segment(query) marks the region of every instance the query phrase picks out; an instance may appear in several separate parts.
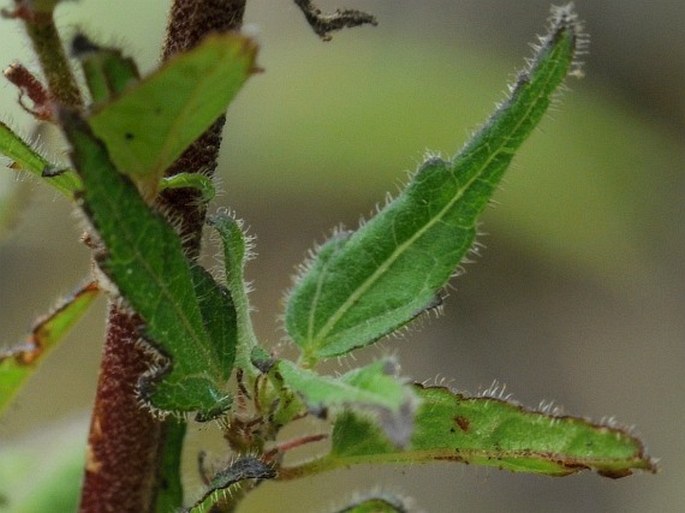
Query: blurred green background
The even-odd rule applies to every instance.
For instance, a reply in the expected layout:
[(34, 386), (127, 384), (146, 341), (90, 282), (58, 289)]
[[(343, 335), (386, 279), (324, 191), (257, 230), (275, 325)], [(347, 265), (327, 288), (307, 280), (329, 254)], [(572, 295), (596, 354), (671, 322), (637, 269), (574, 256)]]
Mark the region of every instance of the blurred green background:
[[(575, 2), (592, 40), (584, 81), (569, 80), (570, 89), (517, 157), (493, 208), (484, 215), (481, 258), (453, 283), (443, 318), (427, 320), (399, 340), (389, 340), (359, 356), (363, 359), (386, 352), (398, 353), (406, 373), (420, 381), (444, 380), (460, 390), (477, 393), (496, 380), (525, 405), (553, 400), (569, 413), (600, 419), (606, 415), (635, 426), (653, 456), (661, 458), (661, 473), (612, 481), (588, 474), (562, 479), (518, 475), (457, 464), (359, 469), (319, 477), (297, 486), (266, 483), (249, 501), (257, 512), (326, 512), (354, 492), (374, 488), (414, 496), (417, 511), (469, 512), (679, 512), (685, 510), (682, 488), (685, 447), (680, 429), (685, 422), (682, 370), (685, 359), (684, 193), (685, 143), (685, 7), (680, 0)], [(215, 204), (233, 207), (257, 236), (258, 259), (249, 264), (249, 277), (254, 281), (257, 331), (273, 345), (284, 337), (277, 319), (294, 269), (315, 241), (321, 242), (340, 222), (351, 228), (406, 179), (428, 149), (452, 155), (504, 95), (507, 84), (530, 51), (527, 45), (542, 30), (549, 6), (546, 1), (360, 0), (320, 1), (321, 8), (356, 7), (376, 13), (381, 25), (338, 33), (330, 44), (318, 42), (291, 1), (249, 0), (246, 19), (261, 44), (259, 62), (266, 72), (253, 77), (230, 110), (219, 177), (223, 193)], [(81, 222), (61, 197), (31, 180), (18, 180), (8, 171), (0, 176), (0, 346), (22, 340), (33, 319), (76, 285), (89, 269), (89, 253), (79, 241)], [(102, 339), (103, 301), (51, 357), (0, 422), (0, 458), (17, 457), (32, 478), (27, 482), (18, 469), (13, 487), (29, 495), (48, 465), (42, 448), (57, 444), (49, 423), (58, 422), (71, 441), (85, 437)], [(148, 71), (157, 63), (167, 6), (162, 0), (103, 2), (84, 0), (60, 6), (57, 20), (67, 36), (81, 30), (102, 41), (122, 45)], [(3, 67), (16, 59), (37, 68), (16, 22), (0, 21), (0, 63)], [(16, 91), (6, 82), (0, 85), (1, 118), (28, 135), (35, 129), (16, 103)], [(188, 454), (208, 446), (222, 458), (214, 427), (207, 426), (193, 432)], [(44, 133), (41, 144), (59, 157), (65, 149)]]

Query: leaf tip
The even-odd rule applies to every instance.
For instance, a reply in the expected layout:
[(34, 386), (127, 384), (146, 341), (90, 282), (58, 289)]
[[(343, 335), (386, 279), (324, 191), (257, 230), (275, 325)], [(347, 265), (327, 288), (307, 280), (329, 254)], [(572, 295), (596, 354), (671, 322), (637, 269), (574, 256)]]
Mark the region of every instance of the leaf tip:
[(540, 40), (542, 48), (547, 45), (556, 43), (558, 39), (567, 34), (569, 35), (573, 46), (573, 56), (568, 75), (577, 78), (581, 78), (584, 76), (583, 63), (578, 57), (587, 54), (589, 45), (589, 36), (584, 30), (584, 24), (579, 18), (576, 12), (574, 2), (569, 3), (561, 6), (552, 6), (549, 21), (549, 30), (547, 35)]

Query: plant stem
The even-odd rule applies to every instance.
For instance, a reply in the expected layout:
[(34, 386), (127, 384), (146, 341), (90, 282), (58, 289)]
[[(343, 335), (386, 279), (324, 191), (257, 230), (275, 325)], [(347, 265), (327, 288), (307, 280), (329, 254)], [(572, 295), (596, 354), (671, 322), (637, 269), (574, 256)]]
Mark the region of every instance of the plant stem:
[[(140, 326), (136, 319), (115, 306), (111, 306), (107, 334), (89, 439), (89, 463), (86, 473), (80, 513), (115, 511), (119, 513), (147, 513), (155, 511), (160, 477), (159, 467), (163, 461), (179, 461), (172, 452), (180, 452), (181, 445), (176, 437), (172, 446), (165, 447), (166, 433), (172, 426), (156, 419), (148, 412), (140, 408), (136, 393), (136, 386), (140, 377), (152, 363), (136, 343)], [(163, 56), (165, 60), (177, 53), (192, 48), (209, 32), (235, 30), (241, 25), (245, 7), (245, 0), (175, 0), (171, 8)], [(179, 228), (186, 252), (190, 258), (198, 258), (206, 208), (199, 193), (191, 189), (166, 189), (158, 198), (157, 205)], [(221, 116), (167, 171), (167, 176), (183, 172), (201, 172), (210, 178), (215, 170), (225, 117)]]
[(85, 475), (80, 507), (80, 513), (92, 513), (106, 511), (116, 511), (120, 513), (149, 512), (155, 495), (157, 467), (159, 460), (158, 448), (163, 437), (162, 424), (141, 408), (135, 391), (140, 375), (148, 369), (152, 362), (150, 357), (137, 342), (141, 321), (113, 302), (110, 306), (107, 334), (101, 366), (96, 400), (92, 416), (88, 445)]
[[(193, 48), (208, 32), (224, 32), (239, 29), (242, 23), (246, 0), (175, 0), (172, 6), (162, 58), (166, 60), (175, 54)], [(206, 208), (199, 191), (193, 188), (164, 190), (160, 195), (157, 202), (161, 210), (178, 226), (182, 240), (186, 241), (186, 248), (191, 258), (196, 258), (199, 253), (201, 236), (206, 214)], [(211, 178), (216, 168), (222, 133), (226, 118), (222, 116), (201, 136), (192, 144), (166, 172), (168, 177), (182, 172), (199, 172)]]
[(33, 12), (23, 17), (26, 31), (32, 43), (33, 48), (39, 60), (52, 97), (64, 106), (80, 109), (83, 105), (83, 101), (67, 58), (58, 32), (54, 22), (53, 11), (47, 11)]

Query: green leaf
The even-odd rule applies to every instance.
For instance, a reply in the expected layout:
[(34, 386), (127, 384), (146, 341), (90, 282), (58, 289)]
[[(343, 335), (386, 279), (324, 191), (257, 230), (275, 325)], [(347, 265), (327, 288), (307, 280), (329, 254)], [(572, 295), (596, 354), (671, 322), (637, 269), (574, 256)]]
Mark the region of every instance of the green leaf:
[(159, 185), (160, 190), (171, 189), (190, 188), (198, 190), (201, 194), (203, 201), (208, 202), (214, 198), (216, 191), (214, 184), (211, 178), (199, 173), (179, 173), (175, 175), (162, 178)]
[(13, 161), (10, 167), (18, 171), (26, 171), (45, 180), (49, 184), (53, 186), (63, 194), (71, 199), (73, 195), (81, 186), (78, 176), (71, 169), (59, 169), (43, 157), (9, 128), (6, 124), (0, 122), (0, 154), (4, 155)]
[(383, 495), (382, 496), (368, 497), (358, 500), (346, 507), (336, 512), (338, 513), (407, 513), (409, 510), (399, 498)]
[(478, 217), (487, 204), (515, 152), (541, 119), (558, 87), (569, 72), (575, 71), (574, 62), (579, 34), (574, 15), (567, 9), (559, 9), (550, 31), (527, 68), (521, 73), (511, 89), (511, 95), (451, 161), (429, 158), (420, 168), (406, 189), (375, 216), (350, 236), (339, 236), (323, 246), (294, 287), (286, 306), (286, 329), (295, 342), (302, 348), (305, 361), (310, 364), (320, 359), (344, 354), (358, 347), (364, 346), (397, 329), (418, 315), (440, 303), (440, 291), (473, 245)]
[[(218, 285), (207, 271), (194, 264), (191, 268), (193, 282), (205, 328), (212, 342), (219, 368), (225, 370), (223, 377), (228, 380), (235, 361), (237, 340), (237, 321), (235, 307), (228, 291), (225, 287)], [(212, 410), (208, 412), (199, 412), (196, 420), (202, 421), (209, 420), (216, 415)]]
[(115, 98), (129, 87), (138, 82), (140, 76), (135, 62), (130, 58), (124, 57), (120, 50), (113, 48), (104, 48), (95, 44), (82, 34), (78, 34), (72, 42), (72, 53), (80, 59), (87, 85), (94, 103), (101, 103)]
[(182, 452), (187, 426), (186, 421), (179, 419), (166, 419), (164, 429), (164, 443), (163, 452), (159, 469), (160, 476), (159, 485), (156, 496), (155, 513), (166, 513), (177, 511), (183, 504), (183, 489), (181, 477)]
[(36, 322), (28, 339), (24, 342), (6, 351), (0, 352), (0, 414), (4, 411), (15, 395), (38, 367), (45, 357), (66, 335), (69, 331), (83, 316), (98, 294), (99, 290), (96, 284), (91, 282), (80, 288), (73, 294), (63, 300), (50, 314)]
[(154, 410), (181, 413), (196, 411), (205, 419), (221, 414), (231, 404), (225, 385), (231, 371), (230, 343), (222, 337), (218, 340), (213, 339), (227, 315), (225, 295), (215, 283), (186, 259), (179, 237), (162, 216), (150, 209), (129, 179), (118, 172), (110, 160), (104, 146), (92, 133), (87, 124), (74, 113), (63, 110), (59, 119), (73, 148), (72, 159), (84, 183), (81, 206), (103, 243), (104, 249), (96, 252), (96, 262), (114, 284), (121, 295), (146, 322), (144, 337), (159, 353), (161, 360), (159, 368), (151, 369), (140, 383), (141, 398)]
[(275, 470), (269, 465), (253, 457), (241, 457), (225, 469), (217, 473), (212, 479), (207, 490), (195, 504), (185, 511), (188, 513), (204, 513), (210, 511), (215, 511), (214, 507), (216, 507), (216, 511), (222, 511), (218, 505), (230, 497), (231, 493), (241, 486), (242, 482), (248, 480), (253, 484), (255, 480), (273, 479), (276, 475)]
[(104, 141), (117, 168), (142, 183), (144, 190), (156, 191), (159, 180), (167, 169), (195, 139), (199, 137), (226, 109), (242, 85), (255, 68), (256, 44), (244, 37), (233, 33), (209, 36), (196, 47), (167, 61), (159, 70), (129, 89), (117, 99), (94, 112), (88, 120), (96, 135)]
[(226, 281), (237, 313), (238, 335), (236, 366), (251, 373), (253, 367), (250, 360), (252, 351), (257, 346), (257, 342), (250, 315), (251, 310), (248, 298), (248, 290), (244, 272), (246, 262), (251, 258), (252, 240), (246, 234), (241, 221), (236, 219), (225, 211), (221, 210), (208, 219), (208, 224), (216, 229), (222, 243), (224, 255), (224, 265), (226, 276)]
[(629, 475), (637, 469), (655, 472), (655, 465), (645, 453), (642, 443), (623, 429), (613, 426), (594, 424), (585, 419), (527, 410), (520, 405), (497, 398), (487, 397), (467, 397), (441, 387), (424, 387), (416, 384), (416, 390), (422, 402), (415, 419), (415, 428), (408, 450), (399, 451), (385, 438), (379, 428), (367, 420), (351, 412), (337, 418), (333, 431), (331, 453), (320, 461), (310, 464), (314, 471), (362, 463), (416, 463), (434, 461), (450, 461), (492, 466), (511, 471), (563, 476), (587, 469), (593, 470), (604, 476), (616, 478)]
[(413, 417), (418, 404), (414, 391), (397, 377), (398, 365), (393, 358), (384, 358), (364, 367), (355, 369), (337, 378), (320, 375), (310, 370), (304, 369), (287, 360), (282, 360), (277, 363), (277, 370), (286, 385), (302, 397), (311, 410), (316, 411), (348, 407), (358, 411), (365, 411), (375, 414), (386, 435), (396, 444), (401, 446), (406, 445), (413, 430)]

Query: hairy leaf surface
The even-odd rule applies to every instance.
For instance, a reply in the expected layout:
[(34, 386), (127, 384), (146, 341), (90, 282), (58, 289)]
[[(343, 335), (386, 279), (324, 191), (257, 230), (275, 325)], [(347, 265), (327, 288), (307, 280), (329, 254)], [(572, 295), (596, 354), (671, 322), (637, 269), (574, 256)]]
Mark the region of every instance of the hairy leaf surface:
[(26, 171), (35, 176), (45, 179), (46, 183), (50, 184), (67, 197), (71, 199), (73, 195), (81, 186), (80, 180), (73, 170), (65, 169), (59, 169), (48, 161), (23, 140), (5, 124), (0, 121), (0, 154), (12, 159), (11, 168), (20, 171)]
[(65, 299), (46, 317), (37, 321), (27, 341), (8, 350), (0, 353), (0, 414), (4, 411), (12, 399), (37, 368), (49, 351), (62, 341), (71, 328), (80, 320), (97, 296), (99, 291), (97, 285), (91, 282), (80, 288), (73, 294)]
[(542, 42), (528, 68), (521, 73), (512, 88), (510, 96), (451, 161), (429, 158), (420, 168), (407, 188), (393, 201), (350, 236), (334, 238), (322, 247), (292, 291), (286, 307), (286, 327), (289, 334), (302, 349), (306, 362), (344, 354), (357, 347), (364, 346), (397, 329), (424, 311), (440, 303), (440, 291), (473, 244), (478, 216), (487, 204), (514, 153), (541, 119), (558, 87), (574, 65), (578, 36), (575, 18), (568, 9), (559, 9), (549, 34)]
[(331, 453), (319, 463), (320, 467), (334, 468), (359, 463), (413, 463), (435, 461), (450, 461), (492, 466), (507, 470), (561, 476), (589, 469), (608, 477), (616, 478), (630, 475), (635, 469), (655, 471), (655, 465), (645, 453), (642, 443), (623, 429), (591, 423), (586, 419), (530, 411), (514, 403), (492, 397), (467, 397), (441, 387), (424, 387), (416, 384), (416, 390), (422, 402), (415, 419), (415, 429), (407, 451), (399, 451), (385, 438), (377, 426), (351, 412), (337, 419), (333, 432)]
[(237, 320), (237, 339), (236, 358), (238, 367), (247, 371), (251, 371), (250, 356), (253, 348), (257, 347), (257, 342), (250, 315), (250, 307), (244, 269), (251, 252), (251, 241), (244, 231), (241, 221), (237, 220), (224, 211), (219, 211), (208, 219), (208, 223), (217, 231), (222, 243), (227, 284), (232, 300), (235, 305)]
[(73, 149), (72, 158), (84, 184), (81, 206), (105, 245), (96, 255), (97, 263), (146, 324), (144, 336), (159, 352), (162, 359), (159, 369), (153, 369), (141, 384), (141, 395), (152, 407), (163, 411), (184, 412), (196, 411), (205, 419), (219, 414), (227, 408), (230, 402), (224, 387), (231, 371), (231, 344), (225, 338), (213, 339), (221, 328), (213, 324), (230, 314), (224, 292), (209, 278), (186, 259), (179, 237), (163, 217), (150, 209), (129, 179), (118, 172), (110, 160), (103, 144), (94, 136), (85, 122), (71, 112), (61, 112), (61, 121)]
[(194, 140), (198, 138), (225, 110), (249, 75), (254, 71), (257, 47), (251, 40), (236, 34), (210, 35), (196, 47), (165, 62), (160, 69), (128, 89), (121, 96), (94, 112), (88, 120), (95, 134), (106, 143), (112, 159), (120, 171), (131, 176), (146, 189), (154, 191), (164, 172)]
[(413, 428), (413, 416), (418, 403), (412, 388), (397, 378), (397, 363), (393, 359), (387, 358), (360, 368), (355, 369), (337, 378), (320, 375), (314, 372), (300, 367), (287, 360), (278, 361), (277, 368), (286, 385), (302, 397), (311, 409), (317, 411), (347, 407), (375, 414), (380, 425), (390, 439), (397, 445), (405, 445), (409, 439)]

